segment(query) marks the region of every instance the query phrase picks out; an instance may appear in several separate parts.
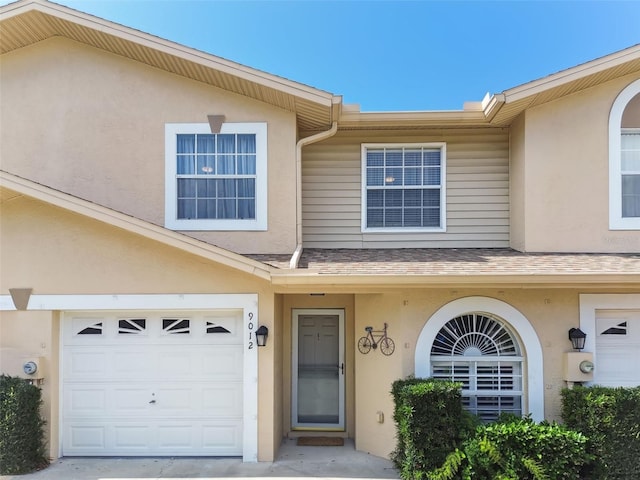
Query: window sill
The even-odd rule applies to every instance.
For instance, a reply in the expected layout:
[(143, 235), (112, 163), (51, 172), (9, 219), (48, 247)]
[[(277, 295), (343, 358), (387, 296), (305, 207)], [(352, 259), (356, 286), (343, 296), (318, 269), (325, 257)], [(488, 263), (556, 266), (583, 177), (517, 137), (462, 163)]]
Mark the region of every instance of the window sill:
[(266, 231), (267, 227), (266, 223), (254, 219), (252, 220), (175, 220), (165, 222), (165, 228), (176, 231)]

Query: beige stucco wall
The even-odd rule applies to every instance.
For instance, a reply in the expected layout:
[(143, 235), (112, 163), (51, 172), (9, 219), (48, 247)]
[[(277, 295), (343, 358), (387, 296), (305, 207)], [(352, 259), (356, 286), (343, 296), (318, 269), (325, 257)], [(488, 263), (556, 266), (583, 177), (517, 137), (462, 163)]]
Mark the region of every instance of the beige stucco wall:
[(227, 122), (268, 122), (268, 232), (186, 232), (193, 236), (224, 248), (243, 253), (291, 253), (295, 247), (295, 176), (296, 120), (294, 114), (259, 102), (63, 38), (52, 39), (0, 56), (0, 125), (0, 164), (4, 170), (159, 225), (164, 225), (165, 139), (165, 123), (207, 123), (208, 114), (225, 114)]
[[(10, 288), (32, 288), (34, 294), (123, 294), (254, 293), (258, 295), (260, 323), (268, 326), (271, 340), (279, 336), (280, 321), (276, 322), (274, 297), (268, 284), (258, 278), (70, 212), (23, 196), (2, 203), (0, 218), (0, 262), (2, 269), (0, 280), (0, 294), (7, 295)], [(47, 373), (43, 387), (44, 406), (51, 457), (58, 456), (59, 340), (59, 312), (45, 311), (2, 312), (0, 319), (0, 349), (12, 358), (35, 354), (45, 357)], [(274, 358), (278, 343), (270, 341), (268, 347), (259, 349), (258, 454), (261, 461), (272, 461), (281, 442), (274, 442), (275, 412), (281, 405), (275, 402), (275, 388), (282, 374), (275, 370)], [(4, 361), (0, 369), (5, 372)]]
[(519, 224), (513, 224), (512, 247), (527, 251), (616, 252), (640, 252), (640, 236), (637, 231), (609, 231), (609, 159), (608, 126), (610, 110), (618, 94), (628, 85), (638, 78), (637, 74), (617, 79), (572, 95), (527, 110), (524, 115), (524, 127), (512, 129), (512, 143), (524, 143), (523, 157), (512, 157), (512, 161), (522, 165), (523, 175), (512, 177), (512, 190), (523, 190), (523, 205), (517, 205), (523, 216)]
[(526, 140), (524, 135), (525, 119), (524, 115), (520, 115), (512, 124), (510, 130), (509, 168), (510, 218), (510, 247), (520, 251), (525, 250), (526, 227), (525, 218), (525, 187), (526, 183), (525, 172), (525, 144)]
[(40, 385), (43, 402), (41, 409), (41, 413), (46, 422), (44, 429), (48, 455), (56, 459), (59, 449), (58, 435), (59, 387), (59, 315), (53, 312), (43, 311), (36, 311), (4, 312), (0, 311), (0, 372), (7, 375), (23, 377), (21, 369), (22, 364), (27, 357), (39, 357), (43, 362), (38, 366), (45, 380)]
[[(564, 385), (562, 378), (562, 354), (571, 347), (567, 339), (567, 332), (569, 328), (579, 325), (579, 292), (571, 290), (544, 290), (530, 289), (497, 290), (489, 289), (449, 290), (436, 288), (411, 290), (404, 292), (355, 295), (355, 326), (356, 338), (364, 334), (364, 327), (371, 324), (376, 329), (382, 328), (384, 322), (389, 323), (388, 334), (395, 341), (396, 349), (393, 355), (386, 357), (375, 351), (365, 355), (356, 352), (356, 448), (385, 458), (395, 448), (395, 427), (393, 421), (393, 401), (390, 392), (392, 381), (414, 374), (416, 341), (429, 318), (441, 307), (451, 301), (470, 296), (484, 296), (500, 300), (514, 307), (530, 321), (539, 339), (543, 353), (545, 419), (560, 420), (560, 392)], [(384, 413), (384, 423), (378, 423), (378, 412)], [(428, 356), (429, 352), (421, 352)]]

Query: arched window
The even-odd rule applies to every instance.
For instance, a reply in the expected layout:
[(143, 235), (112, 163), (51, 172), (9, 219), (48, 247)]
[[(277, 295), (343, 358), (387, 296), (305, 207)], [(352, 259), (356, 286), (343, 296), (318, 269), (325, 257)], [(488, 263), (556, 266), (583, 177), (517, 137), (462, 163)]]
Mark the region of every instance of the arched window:
[(609, 178), (610, 204), (610, 229), (627, 230), (640, 229), (640, 79), (625, 88), (616, 99), (612, 107), (609, 120), (609, 166), (610, 174)]
[(523, 392), (523, 359), (518, 341), (500, 318), (484, 313), (468, 313), (449, 320), (437, 333), (432, 345), (430, 354), (431, 374), (433, 378), (446, 379), (462, 383), (463, 404), (468, 410), (477, 415), (484, 421), (493, 421), (502, 413), (510, 413), (520, 416), (523, 410), (522, 402)]

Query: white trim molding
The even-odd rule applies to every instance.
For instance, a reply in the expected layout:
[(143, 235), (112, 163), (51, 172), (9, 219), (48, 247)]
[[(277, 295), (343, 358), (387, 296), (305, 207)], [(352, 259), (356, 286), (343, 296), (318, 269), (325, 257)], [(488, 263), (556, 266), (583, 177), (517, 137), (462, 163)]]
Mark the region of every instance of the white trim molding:
[(493, 314), (503, 319), (512, 327), (522, 343), (525, 369), (526, 373), (523, 411), (530, 414), (533, 420), (538, 421), (544, 420), (544, 396), (543, 355), (540, 341), (533, 327), (526, 317), (514, 307), (500, 300), (487, 297), (473, 296), (454, 300), (441, 307), (426, 322), (417, 340), (415, 355), (415, 376), (426, 378), (431, 376), (431, 367), (430, 354), (432, 345), (438, 332), (449, 320), (464, 314), (474, 312)]
[(640, 94), (640, 79), (633, 82), (624, 89), (617, 97), (612, 106), (609, 118), (609, 230), (640, 230), (640, 217), (622, 217), (622, 189), (621, 180), (622, 176), (621, 153), (621, 138), (622, 116), (628, 103), (638, 94)]
[[(447, 204), (446, 183), (447, 147), (446, 142), (431, 142), (427, 143), (361, 143), (361, 233), (426, 233), (447, 232)], [(368, 227), (368, 191), (376, 186), (367, 185), (367, 152), (371, 149), (379, 149), (402, 150), (404, 159), (404, 149), (440, 150), (440, 184), (436, 187), (439, 192), (439, 216), (440, 222), (439, 226), (427, 227)], [(434, 184), (427, 186), (422, 183), (418, 185), (400, 185), (396, 187), (400, 191), (412, 189), (426, 190), (430, 188), (436, 189)], [(389, 187), (376, 187), (389, 191)], [(396, 167), (404, 171), (404, 165)], [(406, 207), (402, 206), (403, 212)], [(385, 165), (384, 171), (388, 169)]]
[(211, 134), (211, 128), (209, 123), (171, 123), (165, 124), (165, 227), (172, 230), (189, 231), (266, 231), (268, 210), (267, 206), (268, 196), (267, 188), (268, 183), (267, 150), (267, 122), (243, 123), (227, 123), (221, 125), (220, 134), (256, 134), (255, 213), (255, 219), (177, 219), (177, 167), (176, 163), (177, 141), (177, 134)]

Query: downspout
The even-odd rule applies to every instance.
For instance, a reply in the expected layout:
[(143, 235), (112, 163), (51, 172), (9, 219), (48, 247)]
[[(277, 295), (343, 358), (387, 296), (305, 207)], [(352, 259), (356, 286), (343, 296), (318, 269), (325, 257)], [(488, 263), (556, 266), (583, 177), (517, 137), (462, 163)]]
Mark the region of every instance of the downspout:
[(293, 269), (297, 268), (303, 250), (302, 235), (302, 168), (301, 164), (302, 148), (313, 143), (323, 140), (332, 136), (337, 132), (338, 122), (334, 120), (330, 129), (326, 131), (301, 139), (297, 142), (296, 149), (296, 248), (290, 260), (289, 268)]

